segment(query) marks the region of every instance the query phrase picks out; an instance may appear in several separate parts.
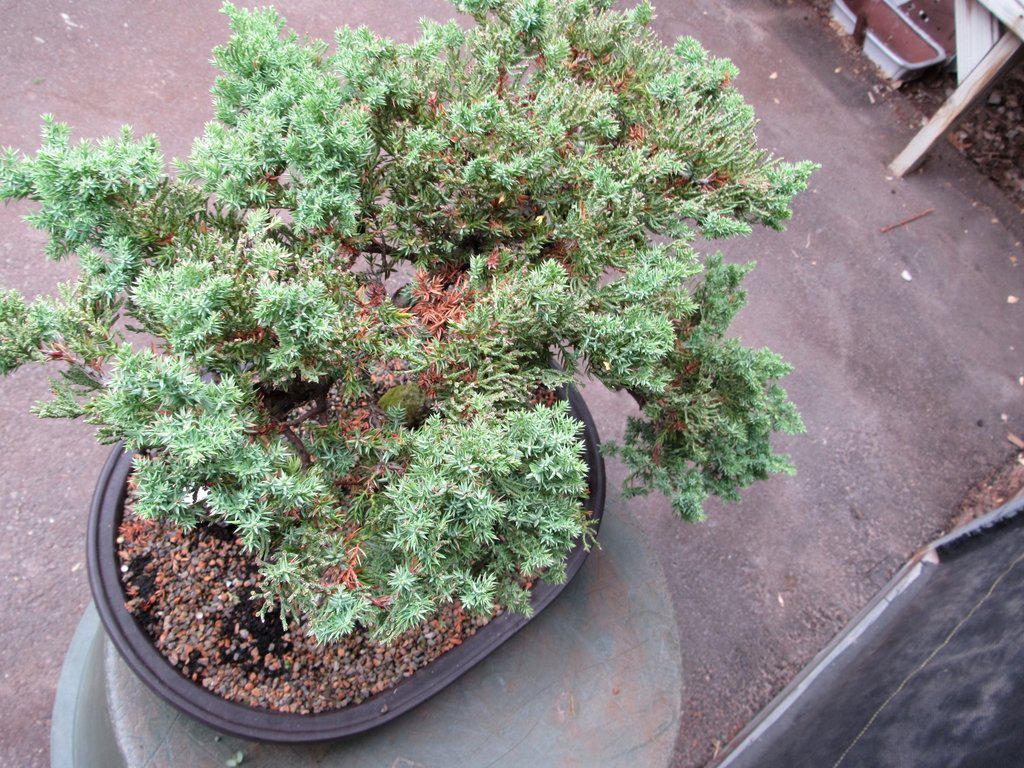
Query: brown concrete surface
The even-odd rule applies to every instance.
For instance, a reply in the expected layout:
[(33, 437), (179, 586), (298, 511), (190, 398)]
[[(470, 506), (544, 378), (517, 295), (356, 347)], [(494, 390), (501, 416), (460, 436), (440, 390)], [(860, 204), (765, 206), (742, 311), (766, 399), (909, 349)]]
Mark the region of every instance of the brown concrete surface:
[[(698, 527), (677, 523), (661, 498), (633, 501), (630, 507), (652, 538), (667, 576), (681, 630), (683, 694), (676, 763), (700, 766), (824, 644), (911, 552), (942, 529), (966, 488), (1007, 457), (1006, 429), (1024, 432), (1023, 303), (1010, 306), (1006, 295), (1024, 295), (1024, 274), (1020, 215), (963, 160), (942, 147), (922, 172), (902, 182), (888, 179), (885, 164), (912, 135), (888, 105), (869, 102), (866, 85), (808, 6), (757, 0), (661, 0), (657, 27), (666, 38), (693, 33), (716, 54), (733, 58), (743, 71), (737, 84), (759, 110), (763, 142), (789, 159), (811, 158), (823, 164), (786, 234), (762, 233), (724, 245), (728, 256), (760, 261), (748, 282), (752, 301), (736, 325), (746, 342), (770, 345), (797, 365), (788, 385), (808, 424), (807, 436), (779, 441), (796, 458), (798, 477), (773, 479), (747, 491), (742, 505), (712, 505), (710, 521)], [(227, 34), (216, 3), (97, 0), (0, 0), (0, 144), (35, 149), (40, 113), (54, 112), (83, 136), (109, 135), (124, 121), (159, 134), (168, 156), (181, 156), (209, 116), (210, 48)], [(0, 766), (46, 766), (49, 713), (61, 658), (87, 597), (82, 532), (93, 481), (106, 454), (84, 426), (36, 421), (27, 408), (46, 391), (44, 373), (30, 369), (0, 382), (0, 606)], [(339, 24), (364, 24), (408, 40), (419, 16), (448, 17), (441, 2), (277, 0), (294, 29), (325, 37)], [(41, 237), (20, 223), (21, 207), (0, 209), (0, 284), (33, 294), (52, 291), (73, 267), (43, 263)], [(628, 400), (591, 386), (586, 393), (605, 438), (622, 434)], [(882, 236), (877, 228), (933, 206), (935, 214)], [(613, 464), (609, 480), (616, 484), (623, 472)]]

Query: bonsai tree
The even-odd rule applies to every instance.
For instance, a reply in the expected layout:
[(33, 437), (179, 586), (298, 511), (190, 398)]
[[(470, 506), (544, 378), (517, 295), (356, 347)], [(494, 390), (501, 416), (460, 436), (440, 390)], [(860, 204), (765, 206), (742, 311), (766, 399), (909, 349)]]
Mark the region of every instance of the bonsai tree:
[(41, 147), (33, 157), (8, 149), (0, 164), (0, 196), (37, 203), (27, 222), (48, 233), (50, 259), (77, 258), (81, 275), (53, 297), (27, 302), (15, 290), (0, 294), (0, 373), (30, 362), (58, 363), (52, 399), (37, 406), (40, 417), (85, 418), (106, 442), (122, 441), (136, 456), (130, 486), (136, 514), (190, 526), (227, 524), (260, 559), (265, 604), (328, 642), (362, 625), (384, 641), (415, 625), (449, 599), (486, 614), (498, 606), (528, 613), (531, 578), (561, 579), (565, 555), (589, 530), (581, 429), (556, 391), (582, 372), (635, 397), (640, 409), (616, 450), (630, 470), (626, 494), (662, 491), (682, 518), (698, 521), (708, 496), (736, 499), (740, 488), (790, 465), (769, 446), (773, 432), (803, 429), (778, 380), (789, 367), (768, 349), (748, 349), (725, 334), (745, 299), (740, 282), (750, 267), (696, 254), (691, 241), (746, 234), (756, 223), (780, 229), (813, 167), (776, 161), (756, 146), (754, 114), (731, 84), (738, 71), (686, 37), (667, 50), (649, 29), (651, 6), (613, 13), (605, 0), (456, 0), (476, 25), (425, 23), (418, 41), (400, 45), (362, 29), (341, 29), (334, 47), (287, 32), (277, 12), (224, 7), (234, 34), (213, 56), (221, 72), (213, 88), (215, 118), (171, 174), (155, 140), (126, 128), (115, 138), (73, 144), (67, 126), (45, 117)]

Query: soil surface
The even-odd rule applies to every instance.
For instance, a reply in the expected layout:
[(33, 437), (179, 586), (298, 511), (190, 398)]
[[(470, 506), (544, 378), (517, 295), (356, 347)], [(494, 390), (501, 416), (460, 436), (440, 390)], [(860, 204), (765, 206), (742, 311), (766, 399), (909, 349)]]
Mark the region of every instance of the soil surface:
[(398, 683), (472, 635), (491, 618), (469, 616), (457, 602), (447, 605), (426, 622), (387, 645), (376, 644), (362, 630), (339, 642), (320, 645), (297, 624), (286, 628), (274, 610), (261, 619), (260, 585), (256, 558), (246, 553), (229, 528), (206, 524), (186, 533), (172, 524), (141, 519), (128, 513), (119, 531), (118, 553), (128, 609), (149, 635), (160, 652), (188, 678), (224, 698), (250, 706), (294, 713), (316, 713), (360, 703)]
[[(1019, 206), (1024, 208), (1024, 68), (1018, 66), (993, 87), (985, 102), (968, 113), (947, 136), (947, 140), (985, 175), (991, 179)], [(906, 97), (923, 114), (932, 115), (956, 88), (956, 75), (950, 71), (937, 70), (903, 87)]]

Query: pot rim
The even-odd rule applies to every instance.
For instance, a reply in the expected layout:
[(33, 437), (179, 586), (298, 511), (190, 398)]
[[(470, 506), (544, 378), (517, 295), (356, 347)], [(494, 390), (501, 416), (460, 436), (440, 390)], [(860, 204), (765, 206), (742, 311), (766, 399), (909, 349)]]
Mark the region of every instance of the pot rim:
[[(589, 554), (580, 541), (567, 556), (565, 582), (557, 585), (540, 580), (531, 592), (532, 618), (506, 611), (456, 646), (390, 689), (374, 695), (359, 704), (313, 714), (289, 713), (254, 707), (225, 699), (187, 678), (162, 655), (125, 607), (125, 596), (117, 564), (116, 544), (132, 461), (119, 442), (102, 469), (91, 504), (87, 535), (87, 566), (91, 592), (103, 626), (125, 663), (154, 693), (180, 711), (221, 732), (246, 739), (276, 743), (308, 743), (341, 739), (377, 728), (426, 701), (483, 660), (548, 606), (574, 577)], [(591, 512), (596, 537), (604, 510), (606, 477), (597, 428), (581, 394), (573, 387), (566, 388), (571, 412), (583, 425), (584, 457), (588, 467), (588, 497), (583, 506)]]

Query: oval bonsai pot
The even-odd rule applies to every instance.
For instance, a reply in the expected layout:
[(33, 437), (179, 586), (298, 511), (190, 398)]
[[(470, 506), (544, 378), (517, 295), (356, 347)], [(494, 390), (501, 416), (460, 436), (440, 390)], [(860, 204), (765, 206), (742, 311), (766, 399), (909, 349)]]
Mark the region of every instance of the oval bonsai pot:
[[(116, 539), (122, 518), (132, 460), (120, 445), (116, 447), (102, 470), (92, 502), (87, 535), (87, 562), (90, 587), (102, 625), (127, 665), (154, 693), (184, 713), (215, 730), (246, 739), (280, 743), (307, 743), (341, 739), (373, 729), (416, 707), (460, 677), (506, 641), (532, 619), (505, 611), (455, 647), (392, 688), (373, 696), (359, 704), (315, 714), (296, 714), (256, 708), (221, 698), (185, 677), (162, 655), (125, 607), (125, 597), (116, 554)], [(605, 476), (596, 427), (581, 395), (571, 387), (567, 392), (571, 411), (584, 427), (585, 460), (588, 467), (588, 497), (584, 504), (594, 519), (596, 536), (603, 512), (605, 496)], [(589, 552), (579, 542), (567, 556), (567, 580), (562, 585), (538, 581), (532, 592), (531, 601), (535, 617), (563, 590), (582, 565)]]

